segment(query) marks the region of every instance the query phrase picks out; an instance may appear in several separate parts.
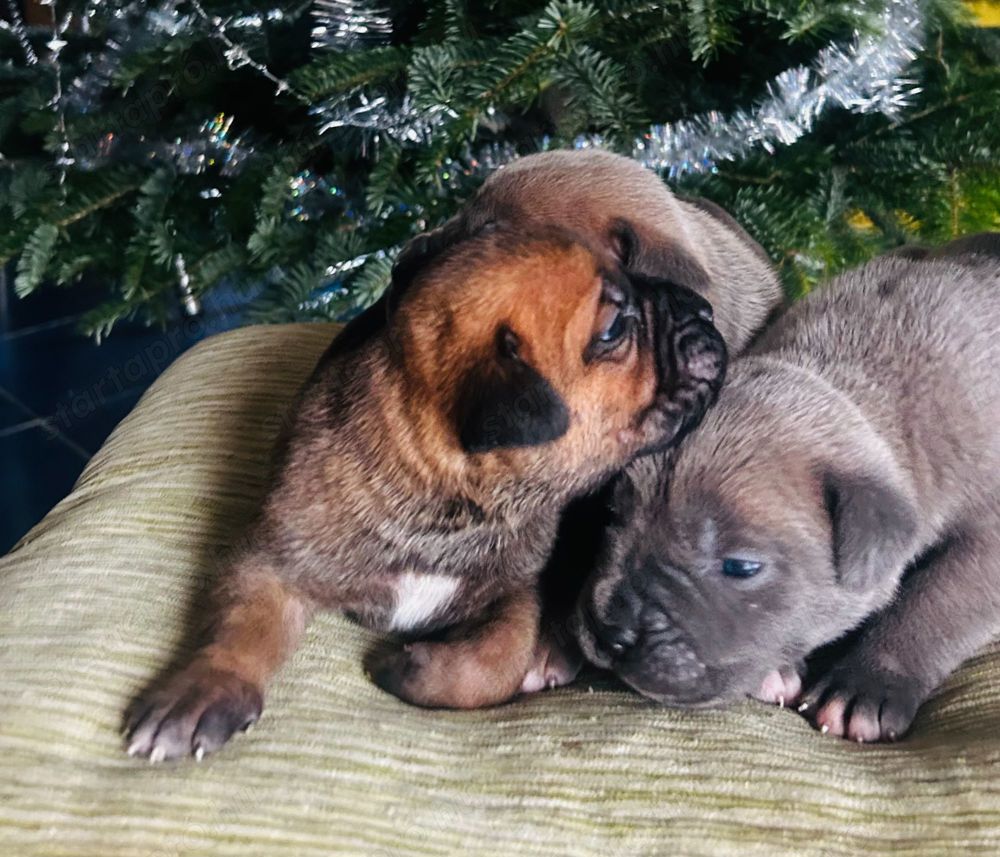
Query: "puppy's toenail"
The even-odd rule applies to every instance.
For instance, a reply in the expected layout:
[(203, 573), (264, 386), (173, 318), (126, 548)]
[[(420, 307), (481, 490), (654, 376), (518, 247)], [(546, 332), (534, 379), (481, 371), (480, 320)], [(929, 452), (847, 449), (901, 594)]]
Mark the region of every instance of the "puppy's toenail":
[(140, 741), (136, 740), (128, 747), (127, 752), (127, 756), (133, 757), (137, 755), (139, 751), (139, 742)]
[(799, 713), (803, 712), (807, 710), (809, 706), (809, 702), (803, 702), (798, 706), (797, 710)]
[(822, 724), (820, 730), (822, 734), (826, 734), (828, 733), (830, 729), (829, 725), (825, 724)]
[(199, 744), (195, 749), (194, 753), (194, 757), (197, 762), (201, 762), (204, 757), (205, 752), (203, 747)]
[(156, 746), (150, 754), (149, 758), (150, 764), (155, 764), (161, 762), (166, 758), (165, 749), (161, 746)]
[(785, 700), (784, 695), (779, 694), (778, 699), (778, 704), (779, 708), (784, 708), (785, 706)]

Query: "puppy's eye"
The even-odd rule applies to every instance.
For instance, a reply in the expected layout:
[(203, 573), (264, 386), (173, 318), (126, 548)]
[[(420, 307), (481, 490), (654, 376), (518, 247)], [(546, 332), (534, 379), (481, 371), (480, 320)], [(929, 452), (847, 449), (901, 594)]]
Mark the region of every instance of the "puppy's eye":
[(762, 569), (763, 565), (761, 562), (734, 558), (724, 558), (722, 565), (722, 572), (727, 576), (738, 578), (748, 578), (754, 576)]
[(624, 360), (631, 350), (626, 347), (634, 339), (634, 335), (639, 328), (640, 314), (639, 308), (628, 301), (627, 296), (613, 284), (605, 283), (591, 338), (583, 353), (584, 363), (605, 359), (617, 361)]
[(613, 317), (610, 323), (597, 337), (600, 342), (607, 344), (611, 344), (622, 338), (628, 330), (628, 322), (624, 313), (618, 310)]

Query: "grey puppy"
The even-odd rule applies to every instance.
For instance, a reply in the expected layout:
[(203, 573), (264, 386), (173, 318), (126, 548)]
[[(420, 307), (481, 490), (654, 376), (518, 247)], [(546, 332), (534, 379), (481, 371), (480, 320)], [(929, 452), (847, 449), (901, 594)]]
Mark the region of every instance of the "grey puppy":
[[(839, 277), (789, 310), (741, 360), (736, 361), (716, 407), (674, 454), (651, 456), (633, 464), (614, 494), (615, 516), (599, 563), (581, 597), (575, 625), (584, 653), (641, 692), (666, 703), (687, 706), (715, 705), (750, 694), (773, 702), (796, 703), (820, 730), (860, 741), (894, 740), (906, 733), (919, 706), (956, 667), (1000, 631), (1000, 234), (962, 239), (936, 252), (907, 250)], [(861, 632), (845, 653), (802, 693), (801, 664), (809, 653), (859, 627)]]

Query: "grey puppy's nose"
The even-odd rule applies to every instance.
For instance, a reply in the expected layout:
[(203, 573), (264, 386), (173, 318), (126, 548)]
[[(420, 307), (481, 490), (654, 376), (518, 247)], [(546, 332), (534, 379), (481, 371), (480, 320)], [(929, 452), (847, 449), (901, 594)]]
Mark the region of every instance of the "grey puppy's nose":
[(624, 628), (609, 626), (605, 626), (604, 631), (600, 638), (602, 642), (615, 657), (621, 657), (634, 646), (638, 639), (638, 635), (634, 630)]
[(619, 659), (635, 646), (639, 638), (638, 623), (641, 603), (635, 593), (626, 587), (619, 587), (607, 608), (603, 618), (599, 618), (592, 605), (585, 610), (585, 617), (587, 624), (599, 647), (612, 659)]
[(592, 609), (586, 609), (585, 614), (586, 623), (599, 650), (611, 660), (619, 659), (627, 653), (635, 644), (638, 638), (637, 632), (633, 629), (605, 623), (598, 619)]

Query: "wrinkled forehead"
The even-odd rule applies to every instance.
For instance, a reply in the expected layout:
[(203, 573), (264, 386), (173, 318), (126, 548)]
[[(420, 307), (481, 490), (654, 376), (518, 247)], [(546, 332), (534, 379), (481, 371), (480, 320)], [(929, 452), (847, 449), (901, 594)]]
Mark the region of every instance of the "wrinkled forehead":
[(802, 499), (810, 496), (813, 480), (808, 450), (770, 406), (761, 402), (756, 391), (739, 387), (739, 377), (735, 376), (724, 385), (716, 404), (710, 408), (698, 429), (686, 437), (676, 452), (668, 488), (665, 525), (688, 534), (699, 534), (708, 524), (714, 539), (735, 538), (741, 534), (779, 529), (801, 511)]
[(621, 277), (612, 264), (581, 241), (561, 231), (551, 231), (535, 236), (499, 232), (462, 242), (423, 272), (400, 303), (402, 314), (414, 329), (435, 330), (450, 340), (478, 349), (490, 343), (500, 325), (508, 326), (530, 346), (544, 342), (550, 346), (588, 336), (606, 279)]
[(682, 562), (694, 556), (712, 555), (722, 545), (741, 540), (761, 523), (754, 510), (758, 507), (751, 490), (742, 491), (739, 484), (723, 478), (710, 466), (703, 468), (685, 468), (683, 458), (680, 454), (675, 468), (662, 491), (643, 496), (637, 505), (631, 526), (637, 531), (643, 531), (650, 545), (662, 556)]
[(682, 566), (733, 556), (762, 560), (785, 553), (790, 541), (796, 540), (796, 534), (812, 529), (813, 508), (801, 508), (802, 495), (788, 495), (782, 489), (782, 473), (773, 471), (743, 472), (740, 479), (714, 481), (710, 473), (703, 473), (701, 484), (695, 488), (672, 486), (670, 502), (664, 506), (649, 527), (659, 555), (672, 564)]

